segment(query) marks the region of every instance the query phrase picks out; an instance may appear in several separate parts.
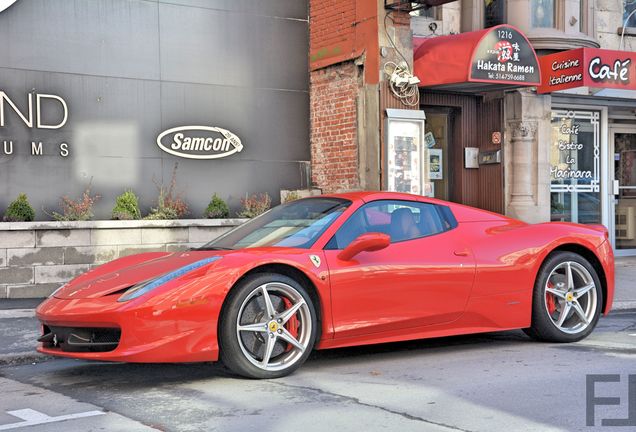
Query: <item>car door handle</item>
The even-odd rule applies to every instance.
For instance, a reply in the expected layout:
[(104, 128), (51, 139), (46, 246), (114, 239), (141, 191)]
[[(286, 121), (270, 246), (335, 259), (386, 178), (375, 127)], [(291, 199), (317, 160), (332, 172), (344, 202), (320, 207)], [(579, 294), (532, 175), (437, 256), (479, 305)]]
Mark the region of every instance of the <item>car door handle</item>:
[(468, 256), (470, 255), (470, 251), (467, 249), (462, 249), (460, 250), (456, 250), (452, 253), (457, 256)]

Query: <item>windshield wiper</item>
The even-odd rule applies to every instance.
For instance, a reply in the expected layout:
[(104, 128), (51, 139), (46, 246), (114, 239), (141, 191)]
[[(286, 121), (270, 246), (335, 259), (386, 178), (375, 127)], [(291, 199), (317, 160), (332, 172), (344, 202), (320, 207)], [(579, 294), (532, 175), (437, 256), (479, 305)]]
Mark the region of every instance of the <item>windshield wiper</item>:
[(203, 247), (196, 248), (192, 248), (191, 250), (202, 251), (212, 251), (219, 250), (217, 251), (228, 250), (234, 250), (233, 248), (221, 247), (213, 247), (215, 246), (207, 247), (203, 246)]

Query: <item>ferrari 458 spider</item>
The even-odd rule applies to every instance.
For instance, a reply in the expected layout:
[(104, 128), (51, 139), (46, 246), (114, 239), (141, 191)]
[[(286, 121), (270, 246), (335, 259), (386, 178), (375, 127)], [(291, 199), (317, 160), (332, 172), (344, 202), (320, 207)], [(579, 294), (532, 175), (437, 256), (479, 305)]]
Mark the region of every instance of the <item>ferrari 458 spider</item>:
[(614, 287), (614, 261), (605, 227), (564, 223), (529, 224), (478, 209), (419, 196), (385, 192), (361, 192), (307, 198), (284, 204), (230, 231), (198, 249), (175, 253), (157, 252), (123, 257), (87, 272), (57, 290), (36, 311), (43, 328), (38, 351), (48, 354), (81, 359), (135, 362), (188, 362), (220, 360), (238, 375), (260, 378), (278, 377), (291, 373), (307, 359), (311, 350), (521, 328), (534, 339), (556, 342), (578, 341), (591, 333), (601, 315), (611, 309)]

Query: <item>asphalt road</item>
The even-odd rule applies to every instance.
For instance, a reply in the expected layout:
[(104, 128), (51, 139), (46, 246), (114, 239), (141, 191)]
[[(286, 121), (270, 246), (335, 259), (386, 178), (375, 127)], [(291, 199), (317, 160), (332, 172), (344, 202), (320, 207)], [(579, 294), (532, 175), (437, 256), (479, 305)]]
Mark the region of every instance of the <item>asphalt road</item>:
[[(40, 363), (0, 368), (0, 430), (41, 431), (139, 430), (186, 431), (293, 431), (545, 431), (636, 430), (636, 417), (632, 427), (601, 427), (601, 418), (627, 418), (629, 392), (636, 403), (636, 387), (628, 392), (627, 375), (636, 373), (636, 312), (616, 312), (602, 319), (596, 331), (585, 341), (567, 345), (535, 343), (517, 331), (475, 336), (457, 337), (316, 352), (296, 374), (282, 379), (261, 381), (232, 378), (219, 364), (189, 364), (143, 365), (92, 363), (69, 360), (51, 360)], [(595, 397), (621, 397), (620, 405), (596, 407), (595, 427), (586, 427), (586, 374), (619, 374), (621, 382), (595, 384)], [(39, 420), (49, 422), (33, 426)]]

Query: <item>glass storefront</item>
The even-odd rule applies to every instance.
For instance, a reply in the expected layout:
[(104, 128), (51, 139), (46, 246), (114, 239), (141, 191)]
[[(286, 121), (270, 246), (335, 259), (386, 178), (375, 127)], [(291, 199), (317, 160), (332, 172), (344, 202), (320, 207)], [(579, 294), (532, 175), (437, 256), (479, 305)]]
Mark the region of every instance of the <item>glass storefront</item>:
[(601, 178), (600, 165), (600, 110), (578, 110), (556, 109), (552, 111), (552, 131), (549, 161), (550, 165), (551, 221), (565, 221), (592, 224), (600, 224), (602, 220), (601, 196), (600, 185)]

